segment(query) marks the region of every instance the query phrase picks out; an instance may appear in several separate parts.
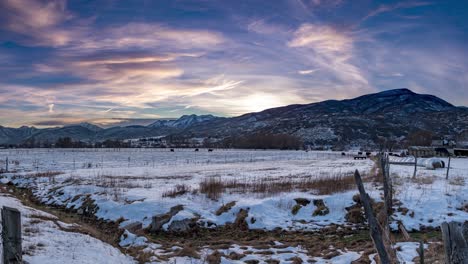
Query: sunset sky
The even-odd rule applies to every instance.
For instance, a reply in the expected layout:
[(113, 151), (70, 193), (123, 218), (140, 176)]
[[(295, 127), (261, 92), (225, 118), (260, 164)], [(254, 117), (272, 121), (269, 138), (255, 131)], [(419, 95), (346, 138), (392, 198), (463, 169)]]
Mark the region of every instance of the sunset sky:
[(108, 0), (100, 1), (68, 1), (0, 0), (0, 125), (17, 127), (22, 125), (55, 126), (86, 121), (107, 125), (137, 118), (144, 122), (149, 119), (178, 117), (185, 114), (212, 114), (222, 116), (232, 116), (278, 106), (299, 103), (309, 103), (329, 99), (342, 99), (383, 90), (406, 87), (416, 92), (434, 94), (456, 105), (468, 105), (468, 4), (464, 1), (396, 1), (304, 0), (242, 1), (238, 0), (166, 1), (161, 0), (127, 1)]

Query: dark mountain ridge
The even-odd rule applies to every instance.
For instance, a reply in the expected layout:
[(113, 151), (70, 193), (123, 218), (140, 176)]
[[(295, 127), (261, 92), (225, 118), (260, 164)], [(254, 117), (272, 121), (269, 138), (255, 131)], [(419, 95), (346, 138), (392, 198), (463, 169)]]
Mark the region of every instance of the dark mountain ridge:
[(261, 133), (266, 134), (289, 134), (300, 138), (307, 144), (349, 147), (356, 145), (376, 146), (381, 138), (390, 138), (396, 140), (403, 140), (411, 131), (420, 130), (430, 131), (435, 135), (455, 135), (468, 128), (468, 109), (464, 107), (457, 107), (433, 95), (418, 94), (406, 89), (395, 89), (344, 100), (330, 100), (308, 104), (298, 104), (269, 109), (254, 113), (248, 113), (237, 117), (227, 118), (216, 117), (211, 115), (186, 115), (174, 120), (158, 120), (147, 126), (112, 127), (105, 129), (88, 123), (84, 123), (57, 128), (38, 129), (33, 127), (10, 128), (0, 127), (0, 144), (16, 144), (29, 140), (54, 142), (61, 137), (70, 137), (75, 140), (90, 142), (103, 141), (107, 139), (125, 139), (166, 136), (174, 136), (178, 138), (209, 137), (218, 140)]

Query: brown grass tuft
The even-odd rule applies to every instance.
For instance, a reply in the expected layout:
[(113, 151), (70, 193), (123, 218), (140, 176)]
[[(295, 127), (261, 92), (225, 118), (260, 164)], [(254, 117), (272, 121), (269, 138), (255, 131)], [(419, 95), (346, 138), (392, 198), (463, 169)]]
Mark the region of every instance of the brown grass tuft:
[(177, 184), (173, 189), (166, 191), (162, 194), (162, 197), (166, 197), (175, 198), (175, 197), (183, 195), (191, 191), (191, 187), (184, 184)]

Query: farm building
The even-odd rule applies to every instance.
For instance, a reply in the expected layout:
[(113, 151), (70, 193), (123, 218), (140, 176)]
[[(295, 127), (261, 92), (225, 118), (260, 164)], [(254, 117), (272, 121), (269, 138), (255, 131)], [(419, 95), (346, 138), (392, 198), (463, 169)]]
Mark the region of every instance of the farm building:
[(409, 155), (420, 157), (431, 157), (436, 156), (436, 152), (434, 147), (418, 146), (412, 146), (408, 148)]
[(454, 151), (454, 155), (458, 157), (468, 157), (468, 148), (462, 149), (464, 148), (455, 148)]

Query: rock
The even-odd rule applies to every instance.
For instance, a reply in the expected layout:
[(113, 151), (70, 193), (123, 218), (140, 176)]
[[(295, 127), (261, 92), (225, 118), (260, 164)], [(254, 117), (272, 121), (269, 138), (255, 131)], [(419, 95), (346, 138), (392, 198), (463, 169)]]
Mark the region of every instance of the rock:
[(306, 205), (310, 204), (311, 201), (309, 199), (303, 198), (296, 198), (294, 199), (297, 204), (303, 206), (308, 206)]
[(329, 213), (329, 208), (327, 207), (322, 199), (316, 199), (312, 201), (314, 202), (313, 203), (316, 207), (315, 211), (313, 212), (313, 216), (317, 216), (317, 215), (321, 216), (326, 215)]
[(293, 206), (291, 210), (291, 213), (294, 215), (296, 215), (298, 212), (302, 207), (300, 204), (297, 204)]
[(137, 221), (138, 222), (133, 222), (123, 227), (124, 229), (129, 231), (130, 232), (135, 233), (137, 231), (142, 229), (143, 227), (142, 228), (142, 223)]
[(182, 219), (184, 220), (180, 220), (172, 221), (168, 228), (168, 231), (172, 232), (176, 232), (178, 233), (183, 232), (187, 232), (192, 230), (197, 227), (196, 220), (197, 219)]
[(172, 207), (168, 213), (157, 215), (152, 217), (152, 222), (150, 226), (150, 231), (153, 232), (157, 232), (162, 230), (163, 225), (169, 222), (174, 215), (175, 215), (182, 210), (183, 210), (183, 206), (182, 205), (178, 205), (173, 207)]
[(240, 210), (237, 215), (235, 221), (233, 225), (237, 228), (241, 230), (248, 230), (248, 225), (246, 221), (246, 219), (248, 216), (248, 210), (244, 209), (240, 209)]

